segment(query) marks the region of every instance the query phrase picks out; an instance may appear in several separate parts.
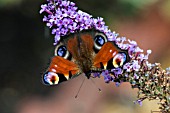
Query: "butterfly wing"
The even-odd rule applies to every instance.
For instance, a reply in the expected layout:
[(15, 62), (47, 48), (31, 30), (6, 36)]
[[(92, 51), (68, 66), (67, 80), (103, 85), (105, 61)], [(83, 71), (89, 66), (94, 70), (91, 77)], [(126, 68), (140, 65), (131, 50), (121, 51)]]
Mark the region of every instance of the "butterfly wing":
[(79, 71), (78, 67), (77, 66), (74, 62), (67, 60), (62, 57), (58, 56), (54, 56), (56, 57), (53, 57), (50, 65), (47, 71), (43, 76), (43, 80), (44, 84), (49, 85), (55, 85), (64, 81), (66, 81), (72, 78), (74, 77), (72, 76), (76, 76), (80, 74)]
[(100, 50), (96, 55), (94, 59), (94, 66), (99, 67), (101, 67), (101, 62), (105, 69), (107, 66), (107, 64), (109, 60), (113, 57), (113, 54), (117, 54), (118, 52), (118, 50), (114, 47), (112, 43), (108, 42), (104, 44)]
[(118, 47), (117, 46), (114, 42), (106, 42), (101, 48), (99, 52), (96, 55), (94, 59), (94, 63), (93, 65), (99, 68), (107, 69), (109, 70), (111, 69), (120, 67), (128, 61), (129, 61), (129, 58), (127, 50), (123, 50)]

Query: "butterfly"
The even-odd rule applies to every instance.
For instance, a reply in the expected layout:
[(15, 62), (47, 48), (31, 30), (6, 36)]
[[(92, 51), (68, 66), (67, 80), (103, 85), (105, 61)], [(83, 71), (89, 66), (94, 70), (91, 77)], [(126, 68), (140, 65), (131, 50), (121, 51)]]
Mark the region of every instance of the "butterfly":
[(72, 34), (62, 37), (60, 42), (56, 45), (54, 52), (54, 56), (51, 61), (49, 67), (43, 76), (43, 83), (46, 85), (55, 85), (68, 80), (76, 77), (83, 73), (87, 78), (88, 79), (93, 76), (91, 74), (96, 72), (100, 73), (104, 70), (110, 70), (116, 68), (121, 68), (125, 63), (129, 61), (130, 57), (129, 59), (128, 51), (122, 49), (118, 47), (114, 41), (108, 41), (107, 36), (103, 33), (96, 30), (85, 30), (80, 32)]

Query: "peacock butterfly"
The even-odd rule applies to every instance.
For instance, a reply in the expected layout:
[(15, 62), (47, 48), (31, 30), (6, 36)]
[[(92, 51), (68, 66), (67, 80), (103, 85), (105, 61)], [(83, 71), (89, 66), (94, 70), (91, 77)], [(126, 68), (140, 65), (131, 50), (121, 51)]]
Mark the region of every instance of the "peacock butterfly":
[(49, 67), (47, 71), (43, 76), (43, 81), (45, 85), (55, 85), (64, 81), (66, 81), (80, 75), (80, 74), (84, 73), (85, 75), (88, 79), (91, 77), (91, 73), (99, 72), (100, 73), (104, 70), (110, 70), (116, 68), (121, 68), (124, 64), (130, 60), (127, 50), (123, 50), (117, 46), (115, 42), (108, 41), (108, 40), (105, 34), (101, 32), (94, 30), (85, 30), (78, 33), (71, 34), (62, 38), (60, 42), (56, 45), (54, 53), (55, 53), (55, 55), (52, 59)]

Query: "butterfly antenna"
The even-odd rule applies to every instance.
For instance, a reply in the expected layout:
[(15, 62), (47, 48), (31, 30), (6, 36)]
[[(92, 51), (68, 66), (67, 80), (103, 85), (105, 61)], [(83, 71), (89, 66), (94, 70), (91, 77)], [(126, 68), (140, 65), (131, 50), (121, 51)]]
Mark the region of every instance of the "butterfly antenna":
[(81, 84), (75, 97), (76, 98), (77, 98), (81, 88), (82, 88), (83, 84), (85, 80), (85, 78), (84, 78)]
[(98, 90), (100, 93), (101, 91), (102, 90), (98, 87), (97, 86), (94, 81), (93, 79), (90, 79), (94, 85)]

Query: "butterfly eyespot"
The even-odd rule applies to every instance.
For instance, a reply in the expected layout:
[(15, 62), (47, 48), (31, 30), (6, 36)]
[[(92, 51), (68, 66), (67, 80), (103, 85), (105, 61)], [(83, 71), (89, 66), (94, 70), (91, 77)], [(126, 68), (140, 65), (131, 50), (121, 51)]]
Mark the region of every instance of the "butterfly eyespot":
[(59, 80), (58, 74), (57, 74), (53, 72), (49, 72), (45, 74), (43, 78), (43, 80), (44, 84), (49, 85), (53, 85), (58, 84)]
[(101, 35), (96, 35), (94, 39), (94, 47), (98, 50), (102, 49), (101, 48), (107, 41), (106, 37)]
[(115, 55), (113, 59), (113, 63), (112, 61), (114, 67), (117, 68), (123, 66), (124, 62), (125, 64), (126, 58), (126, 54), (124, 53), (119, 53)]
[(66, 47), (67, 46), (62, 45), (58, 45), (60, 46), (57, 46), (55, 52), (55, 56), (59, 56), (65, 58), (63, 59), (67, 59), (69, 57), (69, 53)]

